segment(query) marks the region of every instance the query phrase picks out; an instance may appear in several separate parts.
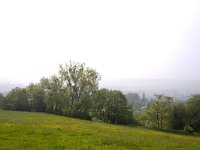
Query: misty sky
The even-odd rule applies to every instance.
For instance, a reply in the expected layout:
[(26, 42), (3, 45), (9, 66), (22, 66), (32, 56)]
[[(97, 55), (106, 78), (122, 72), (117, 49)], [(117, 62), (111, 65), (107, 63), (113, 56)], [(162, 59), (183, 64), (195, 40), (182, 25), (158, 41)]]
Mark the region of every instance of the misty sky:
[(26, 1), (6, 0), (0, 2), (0, 82), (8, 82), (12, 81), (25, 83), (30, 82), (36, 82), (43, 76), (47, 77), (58, 72), (58, 67), (60, 63), (64, 63), (73, 60), (79, 62), (85, 62), (87, 66), (93, 67), (101, 74), (103, 79), (120, 78), (132, 78), (165, 79), (200, 80), (200, 4), (199, 0), (141, 0), (137, 1), (129, 0), (103, 0), (97, 1), (93, 0), (87, 1), (83, 0), (63, 1), (42, 0)]

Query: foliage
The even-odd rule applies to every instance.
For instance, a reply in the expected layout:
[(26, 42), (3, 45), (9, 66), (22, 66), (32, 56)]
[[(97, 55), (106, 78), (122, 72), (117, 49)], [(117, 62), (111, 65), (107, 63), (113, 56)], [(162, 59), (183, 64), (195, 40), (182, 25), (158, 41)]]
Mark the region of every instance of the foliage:
[(173, 102), (173, 98), (168, 96), (165, 96), (161, 94), (157, 94), (159, 95), (155, 95), (155, 99), (151, 105), (150, 108), (149, 107), (147, 111), (148, 117), (148, 123), (152, 125), (154, 127), (160, 128), (162, 129), (163, 127), (163, 123), (166, 119), (166, 115), (170, 108)]
[(150, 126), (149, 117), (148, 112), (147, 114), (147, 110), (135, 110), (134, 112), (134, 116), (138, 125), (144, 126), (148, 126), (146, 127)]
[(90, 112), (92, 105), (92, 100), (91, 98), (93, 94), (98, 88), (98, 83), (100, 79), (100, 75), (95, 70), (91, 68), (85, 67), (85, 64), (81, 64), (72, 62), (70, 60), (70, 64), (60, 65), (59, 74), (60, 79), (63, 81), (65, 88), (69, 95), (68, 99), (69, 101), (69, 114), (67, 115), (74, 117), (82, 118), (86, 119), (86, 118), (90, 119)]
[(46, 106), (46, 111), (52, 113), (58, 114), (62, 114), (62, 113), (66, 107), (64, 101), (64, 96), (65, 94), (63, 90), (63, 84), (62, 80), (61, 80), (55, 75), (54, 75), (49, 78), (50, 79), (46, 78), (42, 78), (41, 81), (41, 85), (43, 89), (45, 92), (44, 98), (44, 102)]
[(44, 102), (45, 91), (43, 89), (40, 84), (35, 84), (31, 83), (31, 84), (28, 85), (30, 86), (27, 86), (26, 90), (29, 104), (31, 111), (44, 112), (46, 110), (46, 106)]
[(186, 105), (188, 117), (188, 124), (196, 131), (200, 131), (200, 94), (196, 94), (198, 95), (194, 95), (187, 101)]
[(127, 124), (132, 122), (133, 120), (133, 114), (132, 107), (128, 105), (128, 101), (125, 96), (125, 95), (122, 94), (122, 92), (114, 90), (101, 89), (96, 92), (94, 97), (93, 116), (97, 118), (106, 122), (118, 124)]
[(1, 100), (2, 105), (1, 105), (3, 109), (17, 110), (30, 111), (45, 112), (68, 116), (73, 117), (85, 119), (92, 120), (92, 116), (93, 117), (106, 122), (118, 124), (125, 124), (132, 123), (133, 119), (133, 114), (131, 106), (129, 106), (126, 97), (119, 91), (102, 90), (98, 90), (98, 83), (100, 79), (100, 76), (96, 70), (91, 68), (86, 67), (85, 64), (76, 63), (71, 61), (64, 65), (60, 65), (59, 71), (59, 75), (54, 75), (49, 78), (43, 77), (40, 82), (35, 84), (33, 83), (29, 84), (26, 88), (16, 88), (9, 92), (5, 100)]
[(3, 109), (4, 108), (3, 104), (4, 105), (5, 98), (3, 94), (1, 92), (0, 95), (0, 109)]
[(170, 109), (169, 116), (168, 124), (169, 122), (169, 127), (170, 129), (179, 130), (183, 130), (184, 126), (185, 126), (186, 118), (186, 112), (184, 104), (180, 103), (175, 103), (175, 105), (174, 103)]
[(6, 97), (5, 106), (4, 104), (5, 109), (9, 109), (23, 111), (29, 111), (30, 109), (28, 101), (26, 89), (17, 87), (17, 88), (12, 89), (7, 95)]
[(191, 126), (187, 125), (184, 127), (184, 132), (187, 134), (193, 134), (194, 130)]

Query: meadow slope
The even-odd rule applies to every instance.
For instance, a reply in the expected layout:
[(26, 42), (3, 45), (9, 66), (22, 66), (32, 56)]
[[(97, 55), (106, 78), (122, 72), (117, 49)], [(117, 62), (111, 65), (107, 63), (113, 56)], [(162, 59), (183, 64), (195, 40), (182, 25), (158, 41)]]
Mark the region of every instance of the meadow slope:
[(188, 150), (195, 150), (200, 149), (200, 137), (189, 136), (174, 134), (167, 133), (140, 128), (121, 126), (82, 120), (64, 117), (42, 113), (24, 112), (8, 111), (4, 111), (0, 110), (0, 149), (21, 149), (19, 150), (28, 149), (67, 149), (71, 150), (76, 149), (80, 150), (89, 149), (93, 150), (98, 149), (100, 150), (105, 149), (109, 150), (116, 149), (123, 150), (121, 149), (142, 150), (171, 150), (175, 149)]

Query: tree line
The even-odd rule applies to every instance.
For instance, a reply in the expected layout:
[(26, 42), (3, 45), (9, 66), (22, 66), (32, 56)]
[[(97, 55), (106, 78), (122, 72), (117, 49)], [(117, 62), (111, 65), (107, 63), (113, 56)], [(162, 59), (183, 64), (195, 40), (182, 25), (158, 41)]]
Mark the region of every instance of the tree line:
[(57, 75), (53, 75), (49, 78), (42, 77), (39, 83), (30, 83), (27, 87), (23, 88), (18, 87), (11, 90), (6, 96), (0, 95), (0, 105), (1, 109), (10, 110), (25, 111), (42, 112), (46, 112), (61, 115), (78, 118), (90, 120), (94, 119), (101, 120), (105, 122), (117, 124), (130, 124), (134, 122), (133, 115), (132, 107), (128, 103), (128, 101), (125, 96), (121, 91), (104, 89), (99, 89), (98, 85), (101, 78), (99, 74), (96, 70), (92, 68), (86, 67), (84, 63), (78, 63), (70, 61), (71, 62), (59, 66), (59, 70)]
[(153, 101), (151, 102), (150, 106), (143, 110), (138, 111), (136, 115), (137, 119), (141, 125), (153, 128), (164, 129), (175, 131), (175, 130), (184, 131), (184, 133), (186, 133), (190, 134), (194, 132), (200, 132), (200, 94), (198, 94), (194, 95), (185, 102), (176, 102), (173, 98), (173, 97), (162, 95), (164, 94), (156, 94)]
[[(17, 87), (13, 89), (6, 95), (0, 94), (0, 109), (22, 111), (45, 112), (60, 115), (90, 120), (100, 120), (108, 123), (119, 124), (136, 124), (152, 128), (172, 130), (183, 130), (188, 133), (192, 133), (193, 131), (200, 132), (200, 94), (194, 95), (185, 102), (178, 102), (174, 101), (173, 97), (167, 96), (160, 94), (155, 95), (154, 100), (144, 109), (135, 109), (122, 92), (117, 90), (99, 89), (98, 85), (101, 78), (100, 74), (93, 68), (86, 67), (84, 63), (78, 63), (70, 61), (71, 62), (59, 66), (58, 74), (48, 78), (42, 77), (39, 83), (32, 83), (23, 88)], [(142, 100), (146, 101), (145, 96)]]

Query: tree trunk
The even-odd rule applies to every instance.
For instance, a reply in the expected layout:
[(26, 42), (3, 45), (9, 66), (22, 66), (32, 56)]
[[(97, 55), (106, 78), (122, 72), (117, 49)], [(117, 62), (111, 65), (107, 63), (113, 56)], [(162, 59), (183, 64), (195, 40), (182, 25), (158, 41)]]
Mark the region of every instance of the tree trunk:
[(157, 124), (157, 128), (160, 128), (160, 122), (158, 110), (156, 114)]

